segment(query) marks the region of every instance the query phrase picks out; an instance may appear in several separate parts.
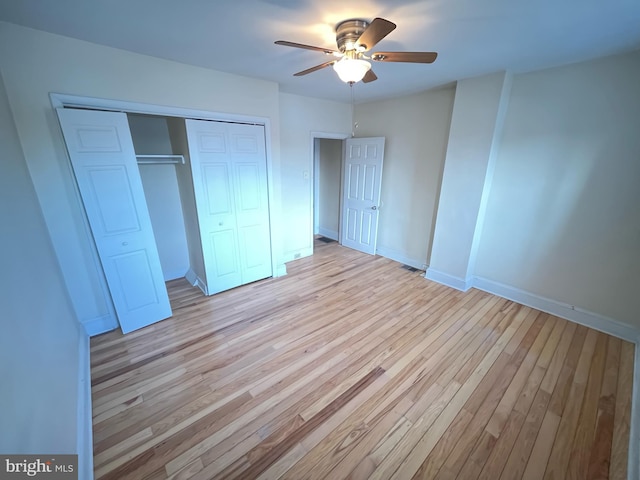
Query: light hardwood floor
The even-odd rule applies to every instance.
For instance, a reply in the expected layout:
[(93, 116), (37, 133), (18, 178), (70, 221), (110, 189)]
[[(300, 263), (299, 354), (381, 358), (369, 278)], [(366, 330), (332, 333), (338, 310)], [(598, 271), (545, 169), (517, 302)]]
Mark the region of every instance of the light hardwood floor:
[(174, 317), (126, 336), (114, 331), (91, 340), (95, 471), (98, 479), (319, 479), (416, 479), (420, 478), (503, 479), (626, 478), (634, 345), (610, 336), (473, 289), (465, 294), (429, 281), (388, 259), (364, 255), (334, 244), (318, 244), (314, 255), (288, 264), (289, 276), (266, 280), (207, 298), (183, 280), (168, 283)]

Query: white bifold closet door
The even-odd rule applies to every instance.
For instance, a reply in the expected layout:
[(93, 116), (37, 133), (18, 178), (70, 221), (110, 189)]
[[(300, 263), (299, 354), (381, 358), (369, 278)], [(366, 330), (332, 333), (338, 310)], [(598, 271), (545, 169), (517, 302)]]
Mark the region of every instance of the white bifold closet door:
[(126, 114), (119, 112), (111, 112), (69, 109), (57, 109), (58, 115), (76, 179), (120, 325), (123, 333), (138, 329), (168, 317), (172, 314), (138, 168)]
[(208, 294), (213, 294), (241, 285), (272, 276), (271, 252), (264, 126), (186, 119), (186, 127), (203, 253)]

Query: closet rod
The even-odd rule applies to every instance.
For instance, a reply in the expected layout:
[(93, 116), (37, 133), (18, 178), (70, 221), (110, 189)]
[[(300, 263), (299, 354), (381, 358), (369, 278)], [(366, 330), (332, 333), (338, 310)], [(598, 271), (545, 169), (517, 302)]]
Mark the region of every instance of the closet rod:
[(184, 155), (179, 155), (157, 154), (155, 155), (136, 155), (137, 162), (140, 164), (185, 164)]

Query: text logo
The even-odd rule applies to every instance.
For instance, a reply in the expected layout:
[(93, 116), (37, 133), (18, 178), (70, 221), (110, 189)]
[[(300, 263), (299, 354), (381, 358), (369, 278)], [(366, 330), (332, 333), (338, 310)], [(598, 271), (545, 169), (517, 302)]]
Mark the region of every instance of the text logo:
[(78, 455), (0, 455), (0, 480), (38, 479), (57, 480), (78, 480)]

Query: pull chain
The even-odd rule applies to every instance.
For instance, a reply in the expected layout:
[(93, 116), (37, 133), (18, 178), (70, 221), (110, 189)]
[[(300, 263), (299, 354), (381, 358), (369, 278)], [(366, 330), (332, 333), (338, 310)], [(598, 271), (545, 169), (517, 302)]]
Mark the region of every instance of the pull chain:
[(352, 138), (355, 137), (355, 130), (357, 129), (358, 125), (356, 121), (355, 120), (355, 110), (354, 93), (353, 88), (354, 82), (349, 82), (350, 87), (351, 99), (351, 103), (352, 125), (352, 130), (351, 134)]

